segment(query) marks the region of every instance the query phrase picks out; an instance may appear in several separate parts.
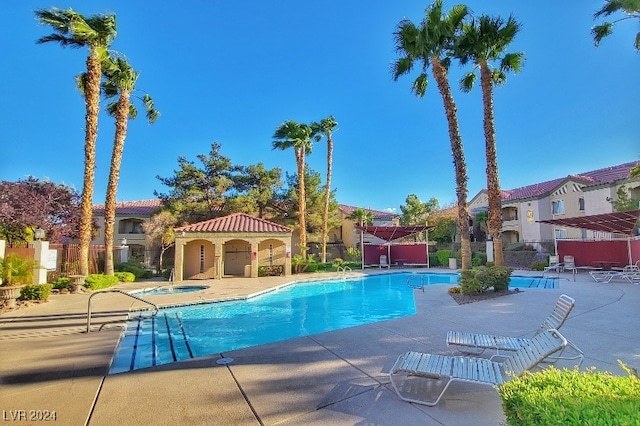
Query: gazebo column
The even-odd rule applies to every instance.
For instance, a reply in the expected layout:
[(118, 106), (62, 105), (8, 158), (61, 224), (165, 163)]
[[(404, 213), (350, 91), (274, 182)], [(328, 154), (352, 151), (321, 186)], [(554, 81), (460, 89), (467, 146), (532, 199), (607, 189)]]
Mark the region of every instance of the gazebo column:
[(291, 240), (289, 239), (287, 240), (282, 240), (285, 245), (285, 257), (284, 272), (284, 276), (290, 276), (291, 274)]
[(223, 264), (222, 260), (223, 250), (223, 244), (221, 240), (214, 240), (214, 252), (215, 274), (215, 279), (222, 279), (223, 271)]
[(182, 281), (183, 279), (184, 261), (184, 248), (186, 244), (185, 240), (180, 239), (176, 239), (175, 248), (175, 257), (174, 262), (173, 281)]
[(254, 241), (251, 241), (251, 270), (250, 277), (253, 278), (257, 278), (258, 276), (258, 267), (259, 263), (258, 258), (259, 250), (259, 246), (258, 242)]

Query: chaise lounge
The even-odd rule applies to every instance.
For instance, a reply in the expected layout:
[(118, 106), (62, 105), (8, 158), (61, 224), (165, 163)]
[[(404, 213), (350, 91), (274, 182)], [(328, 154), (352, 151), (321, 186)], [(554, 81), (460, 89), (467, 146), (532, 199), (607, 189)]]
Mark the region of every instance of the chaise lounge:
[[(510, 378), (522, 375), (525, 371), (533, 369), (554, 354), (562, 352), (568, 343), (566, 339), (555, 329), (550, 329), (539, 333), (513, 353), (502, 363), (483, 358), (441, 355), (416, 352), (407, 352), (399, 356), (390, 371), (389, 376), (394, 389), (400, 399), (410, 402), (432, 406), (436, 405), (452, 382), (457, 381), (496, 386), (501, 384)], [(419, 397), (425, 385), (438, 383), (444, 386), (435, 400), (429, 400)], [(426, 379), (433, 382), (426, 382), (416, 379)], [(399, 380), (402, 376), (406, 380)]]
[[(482, 334), (467, 332), (450, 331), (447, 333), (446, 344), (450, 347), (454, 347), (460, 352), (466, 354), (479, 355), (487, 349), (493, 350), (496, 352), (491, 358), (498, 356), (505, 357), (499, 352), (511, 352), (516, 351), (532, 339)], [(547, 329), (554, 329), (558, 330), (565, 322), (569, 314), (575, 305), (575, 300), (567, 295), (563, 294), (559, 296), (551, 313), (542, 323), (534, 335), (536, 335)], [(580, 355), (581, 351), (575, 345), (570, 344)]]

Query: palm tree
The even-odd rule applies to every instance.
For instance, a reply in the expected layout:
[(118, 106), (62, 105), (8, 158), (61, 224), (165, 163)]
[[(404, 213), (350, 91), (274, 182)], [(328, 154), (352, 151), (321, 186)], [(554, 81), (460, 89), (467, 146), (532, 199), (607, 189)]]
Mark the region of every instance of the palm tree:
[(293, 148), (297, 167), (298, 191), (298, 210), (299, 244), (302, 257), (306, 259), (307, 244), (306, 237), (306, 204), (305, 181), (305, 156), (311, 152), (312, 146), (311, 138), (312, 130), (309, 125), (303, 124), (291, 120), (285, 122), (277, 128), (273, 136), (274, 140), (271, 148), (283, 150)]
[[(370, 225), (373, 221), (373, 216), (372, 212), (366, 210), (360, 207), (359, 207), (354, 210), (346, 218), (353, 221), (357, 222), (359, 226)], [(362, 263), (362, 269), (364, 269), (364, 237), (363, 239), (364, 231), (360, 229), (360, 248)]]
[[(625, 16), (612, 22), (605, 22), (599, 25), (592, 27), (591, 32), (594, 38), (594, 44), (598, 47), (603, 38), (612, 34), (614, 25), (618, 22), (628, 19), (640, 19), (640, 0), (605, 0), (605, 4), (594, 14), (594, 18), (606, 17), (617, 12), (623, 12)], [(635, 35), (634, 46), (637, 51), (640, 51), (640, 32)]]
[(448, 127), (456, 178), (456, 188), (458, 211), (458, 224), (461, 240), (462, 269), (471, 268), (471, 255), (469, 225), (469, 215), (467, 203), (467, 172), (455, 103), (448, 80), (448, 68), (450, 64), (450, 54), (456, 37), (467, 14), (467, 8), (463, 5), (454, 6), (447, 15), (443, 15), (443, 0), (436, 0), (425, 12), (425, 17), (419, 27), (405, 19), (400, 22), (395, 33), (396, 50), (402, 55), (392, 66), (392, 72), (395, 82), (400, 76), (410, 73), (415, 62), (421, 63), (421, 72), (412, 85), (412, 91), (421, 99), (427, 91), (427, 71), (430, 65), (443, 101)]
[(79, 273), (86, 276), (89, 272), (89, 249), (92, 236), (93, 221), (92, 210), (95, 169), (95, 145), (97, 136), (101, 72), (101, 61), (107, 56), (107, 49), (116, 35), (116, 15), (97, 15), (85, 17), (71, 9), (65, 10), (54, 8), (48, 10), (43, 9), (34, 11), (40, 23), (53, 27), (54, 33), (40, 38), (37, 43), (57, 42), (64, 47), (68, 46), (77, 48), (85, 46), (89, 49), (89, 54), (86, 60), (86, 71), (83, 84), (86, 109), (85, 124), (85, 141), (84, 145), (85, 155), (83, 187), (81, 202), (81, 220), (79, 228)]
[(313, 136), (317, 142), (324, 136), (327, 138), (327, 167), (326, 182), (324, 190), (324, 203), (321, 244), (322, 244), (321, 259), (321, 263), (326, 263), (326, 249), (328, 229), (328, 222), (331, 186), (332, 172), (333, 144), (333, 132), (338, 124), (333, 116), (321, 120), (320, 123), (314, 123), (311, 125), (313, 132)]
[[(523, 53), (504, 53), (505, 48), (511, 43), (520, 29), (520, 25), (512, 15), (505, 22), (502, 18), (483, 15), (463, 25), (462, 33), (456, 44), (455, 55), (463, 66), (471, 61), (480, 72), (484, 116), (483, 123), (485, 142), (486, 169), (488, 204), (488, 218), (487, 225), (494, 244), (495, 265), (503, 265), (502, 239), (501, 241), (502, 226), (501, 193), (500, 189), (496, 148), (493, 91), (494, 84), (498, 86), (503, 85), (506, 81), (506, 73), (510, 71), (519, 72), (523, 59)], [(476, 80), (475, 69), (463, 77), (460, 88), (465, 92), (469, 92), (473, 87)], [(499, 67), (492, 67), (491, 62), (500, 61)]]
[[(103, 65), (103, 70), (106, 80), (102, 85), (104, 96), (109, 99), (119, 95), (117, 102), (111, 103), (107, 107), (109, 114), (115, 118), (115, 133), (105, 204), (105, 232), (104, 236), (105, 254), (105, 274), (114, 275), (113, 246), (113, 241), (116, 207), (116, 197), (121, 163), (127, 131), (128, 120), (137, 118), (137, 108), (131, 102), (131, 96), (139, 75), (124, 58), (118, 57), (113, 58), (108, 57)], [(141, 99), (146, 109), (146, 117), (150, 123), (154, 123), (160, 113), (154, 108), (153, 99), (146, 93)]]

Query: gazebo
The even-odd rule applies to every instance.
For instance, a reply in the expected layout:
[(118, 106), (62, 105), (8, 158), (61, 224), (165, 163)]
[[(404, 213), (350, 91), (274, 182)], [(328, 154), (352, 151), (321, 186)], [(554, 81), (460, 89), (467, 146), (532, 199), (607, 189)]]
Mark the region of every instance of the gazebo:
[(175, 246), (174, 279), (180, 281), (187, 279), (220, 279), (224, 276), (258, 277), (259, 265), (279, 270), (286, 276), (290, 275), (291, 267), (291, 250), (292, 230), (288, 227), (242, 213), (236, 213), (230, 215), (175, 228)]

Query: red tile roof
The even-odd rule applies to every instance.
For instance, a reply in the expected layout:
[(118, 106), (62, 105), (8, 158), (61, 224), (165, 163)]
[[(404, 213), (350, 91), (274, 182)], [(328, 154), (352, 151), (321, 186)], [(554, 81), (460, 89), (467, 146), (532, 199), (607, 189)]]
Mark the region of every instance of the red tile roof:
[[(396, 216), (396, 214), (384, 211), (380, 211), (364, 208), (365, 212), (370, 212), (375, 219), (391, 219)], [(339, 204), (339, 210), (343, 212), (347, 216), (348, 216), (359, 207), (341, 204)]]
[(274, 233), (291, 233), (292, 229), (285, 226), (274, 223), (267, 220), (254, 217), (244, 213), (235, 213), (227, 216), (208, 220), (180, 227), (173, 229), (177, 232), (233, 232), (256, 233), (262, 233), (267, 232)]
[(560, 186), (567, 180), (573, 180), (584, 184), (587, 188), (602, 185), (611, 184), (628, 178), (630, 169), (640, 163), (636, 161), (619, 165), (573, 175), (527, 186), (510, 190), (502, 190), (502, 197), (503, 201), (512, 201), (545, 196), (549, 194)]
[[(157, 199), (151, 199), (147, 200), (129, 201), (116, 203), (116, 214), (121, 215), (131, 215), (150, 216), (162, 206), (161, 200)], [(93, 213), (96, 214), (103, 215), (105, 206), (102, 204), (97, 204), (93, 206)]]

